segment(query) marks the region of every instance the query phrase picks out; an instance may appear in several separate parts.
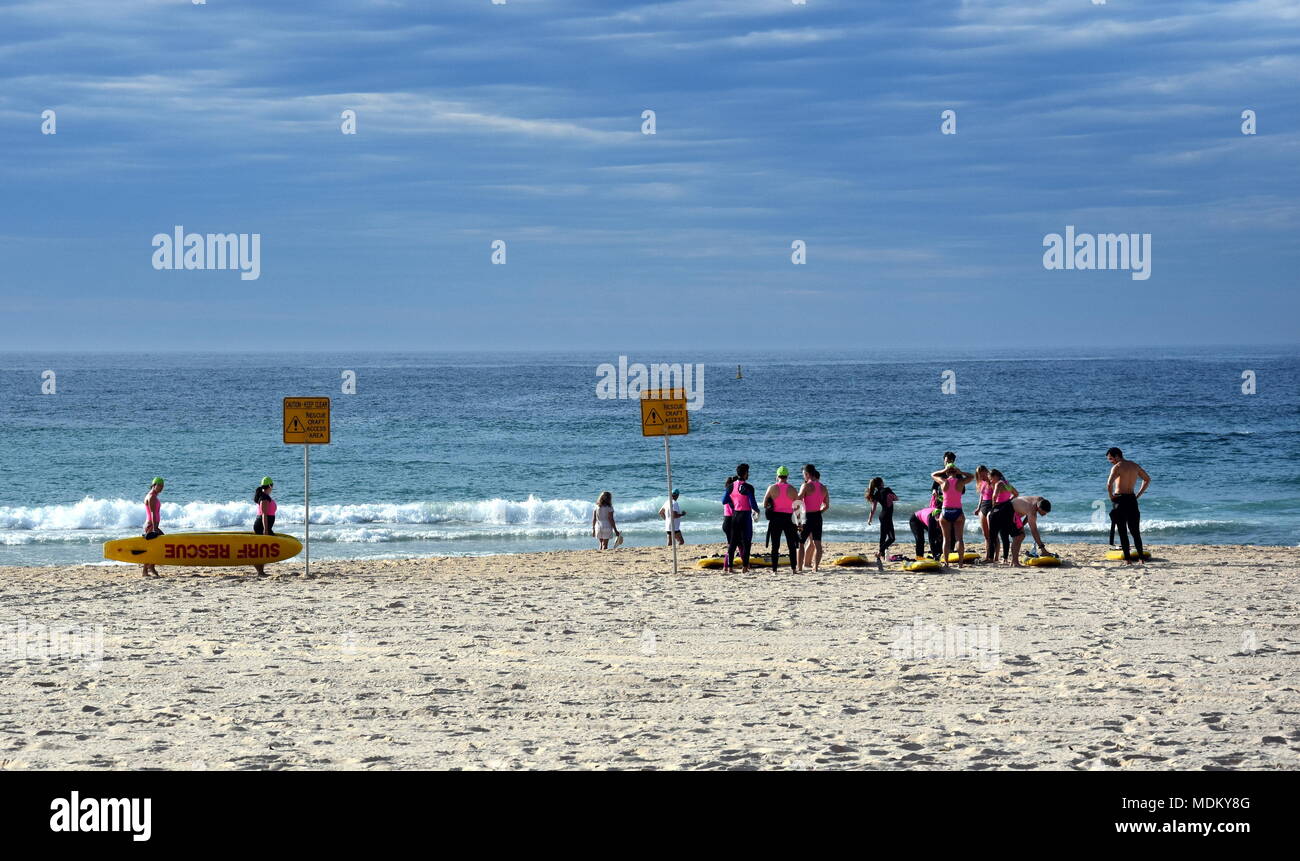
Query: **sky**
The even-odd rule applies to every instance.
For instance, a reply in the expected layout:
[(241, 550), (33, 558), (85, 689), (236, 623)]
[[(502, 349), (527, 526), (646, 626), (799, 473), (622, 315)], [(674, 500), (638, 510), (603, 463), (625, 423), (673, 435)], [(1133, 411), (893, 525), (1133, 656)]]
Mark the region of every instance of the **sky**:
[[(1296, 344), (1300, 261), (1300, 5), (1293, 0), (911, 0), (684, 0), (624, 3), (592, 0), (318, 0), (313, 3), (167, 0), (19, 0), (0, 9), (0, 350), (207, 350), (676, 349), (951, 345), (1005, 351), (1068, 345)], [(1070, 226), (1080, 233), (1151, 234), (1151, 273), (1045, 270), (1043, 239)], [(237, 271), (155, 270), (153, 236), (185, 232), (260, 234), (260, 278), (244, 281)], [(1258, 134), (1242, 135), (1244, 110), (1255, 111)], [(957, 134), (942, 134), (942, 112), (955, 111)], [(55, 111), (56, 134), (41, 134), (45, 110)], [(505, 242), (506, 264), (492, 264), (493, 241)], [(643, 134), (643, 111), (655, 111), (655, 135)], [(356, 113), (356, 134), (341, 133), (346, 110)], [(791, 262), (794, 241), (806, 243), (806, 263)]]

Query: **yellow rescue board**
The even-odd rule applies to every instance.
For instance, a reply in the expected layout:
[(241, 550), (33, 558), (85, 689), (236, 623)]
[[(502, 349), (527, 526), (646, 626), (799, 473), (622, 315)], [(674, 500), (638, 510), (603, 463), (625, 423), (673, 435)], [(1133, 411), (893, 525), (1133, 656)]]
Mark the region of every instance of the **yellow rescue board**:
[(284, 561), (298, 555), (302, 549), (301, 543), (293, 536), (277, 534), (267, 536), (244, 532), (170, 533), (151, 539), (139, 537), (109, 541), (102, 546), (104, 559), (138, 564), (185, 566), (242, 566), (261, 565)]
[[(1124, 561), (1123, 549), (1111, 550), (1106, 553), (1106, 559), (1113, 561)], [(1148, 552), (1144, 551), (1142, 555), (1142, 560), (1149, 560), (1152, 555)], [(1130, 559), (1136, 559), (1138, 555), (1136, 550), (1130, 550)]]

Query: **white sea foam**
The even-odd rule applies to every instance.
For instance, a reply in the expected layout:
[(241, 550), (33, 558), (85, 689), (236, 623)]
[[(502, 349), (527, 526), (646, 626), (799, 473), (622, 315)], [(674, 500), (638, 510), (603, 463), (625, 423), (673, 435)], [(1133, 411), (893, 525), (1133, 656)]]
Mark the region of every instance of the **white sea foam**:
[[(492, 527), (491, 534), (499, 534), (503, 528), (524, 535), (539, 528), (554, 527), (558, 535), (589, 523), (593, 502), (571, 499), (541, 499), (531, 496), (523, 500), (494, 499), (479, 501), (337, 504), (312, 505), (312, 525), (437, 525), (451, 528), (468, 525)], [(89, 540), (86, 530), (97, 530), (105, 535), (103, 540), (143, 528), (144, 508), (140, 500), (87, 498), (75, 503), (32, 506), (0, 506), (0, 530), (12, 537), (16, 533), (65, 533), (76, 531), (75, 540)], [(163, 502), (161, 516), (165, 531), (239, 529), (250, 528), (255, 516), (253, 503), (241, 501), (219, 502), (200, 501), (183, 503)], [(657, 498), (630, 502), (618, 506), (618, 518), (629, 523), (652, 520), (661, 523), (655, 515), (663, 500)], [(301, 523), (303, 510), (301, 505), (280, 504), (277, 518), (280, 523)], [(8, 543), (30, 543), (34, 538), (11, 539)], [(424, 537), (444, 537), (442, 531)], [(355, 540), (367, 540), (364, 532)]]
[[(543, 499), (533, 496), (520, 500), (499, 498), (477, 501), (335, 504), (312, 505), (312, 537), (316, 541), (362, 544), (416, 541), (455, 541), (491, 538), (550, 539), (589, 537), (592, 501), (572, 499)], [(0, 545), (97, 543), (140, 532), (144, 513), (141, 501), (87, 497), (77, 503), (0, 507)], [(254, 519), (253, 503), (244, 501), (163, 503), (162, 527), (167, 531), (250, 530)], [(663, 500), (662, 496), (616, 503), (619, 526), (634, 535), (662, 532), (664, 525), (656, 514)], [(705, 538), (715, 532), (720, 536), (720, 506), (714, 500), (682, 499), (689, 516), (684, 523), (687, 531)], [(1245, 525), (1242, 521), (1201, 519), (1174, 520), (1153, 518), (1142, 521), (1143, 534), (1167, 534)], [(870, 540), (876, 531), (854, 507), (842, 506), (828, 515), (823, 526), (827, 535), (864, 535)], [(1043, 534), (1103, 536), (1109, 531), (1109, 522), (1043, 520), (1038, 525)], [(276, 527), (290, 532), (301, 524), (302, 506), (281, 504)], [(899, 510), (894, 522), (900, 539), (907, 536), (906, 514)], [(978, 518), (968, 513), (966, 534), (979, 533)], [(762, 536), (767, 524), (759, 518), (754, 531)]]

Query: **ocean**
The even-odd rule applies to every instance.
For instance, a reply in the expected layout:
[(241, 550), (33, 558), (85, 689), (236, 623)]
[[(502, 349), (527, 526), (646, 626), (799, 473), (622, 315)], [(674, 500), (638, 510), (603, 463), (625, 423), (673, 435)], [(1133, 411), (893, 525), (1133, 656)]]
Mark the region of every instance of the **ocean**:
[[(252, 528), (252, 490), (263, 475), (274, 476), (280, 511), (276, 530), (302, 536), (303, 447), (281, 441), (281, 398), (327, 395), (333, 399), (333, 443), (311, 450), (312, 555), (315, 559), (468, 555), (595, 547), (589, 528), (593, 502), (602, 490), (612, 491), (619, 523), (631, 545), (661, 544), (665, 479), (662, 440), (641, 436), (637, 402), (597, 396), (598, 366), (619, 363), (618, 353), (188, 354), (0, 353), (0, 565), (98, 563), (102, 541), (140, 533), (143, 497), (153, 475), (166, 477), (162, 526), (167, 532)], [(896, 521), (900, 541), (907, 543), (906, 514), (922, 505), (944, 450), (956, 450), (960, 467), (999, 467), (1022, 493), (1046, 495), (1055, 507), (1042, 522), (1048, 543), (1106, 540), (1105, 449), (1116, 444), (1153, 476), (1152, 490), (1142, 498), (1145, 537), (1152, 543), (1240, 543), (1296, 546), (1300, 539), (1300, 348), (1286, 347), (1019, 350), (1007, 347), (939, 354), (935, 351), (626, 353), (628, 362), (705, 365), (689, 435), (672, 439), (673, 484), (681, 490), (687, 543), (719, 543), (722, 484), (738, 462), (750, 462), (760, 495), (777, 467), (816, 463), (831, 494), (826, 539), (874, 542), (862, 493), (871, 477), (881, 475), (900, 497)], [(343, 394), (344, 371), (355, 372), (355, 394)]]

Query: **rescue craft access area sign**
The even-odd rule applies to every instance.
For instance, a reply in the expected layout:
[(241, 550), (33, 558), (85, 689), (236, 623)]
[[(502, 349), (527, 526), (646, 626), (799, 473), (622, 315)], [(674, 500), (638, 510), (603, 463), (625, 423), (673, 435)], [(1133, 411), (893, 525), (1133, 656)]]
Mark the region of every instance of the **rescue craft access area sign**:
[(330, 398), (321, 398), (285, 397), (283, 401), (283, 441), (287, 444), (329, 444), (331, 440), (330, 435)]
[(668, 390), (646, 390), (642, 392), (641, 406), (642, 428), (643, 436), (657, 436), (684, 435), (689, 433), (689, 423), (686, 405), (685, 393), (683, 389), (670, 389)]

